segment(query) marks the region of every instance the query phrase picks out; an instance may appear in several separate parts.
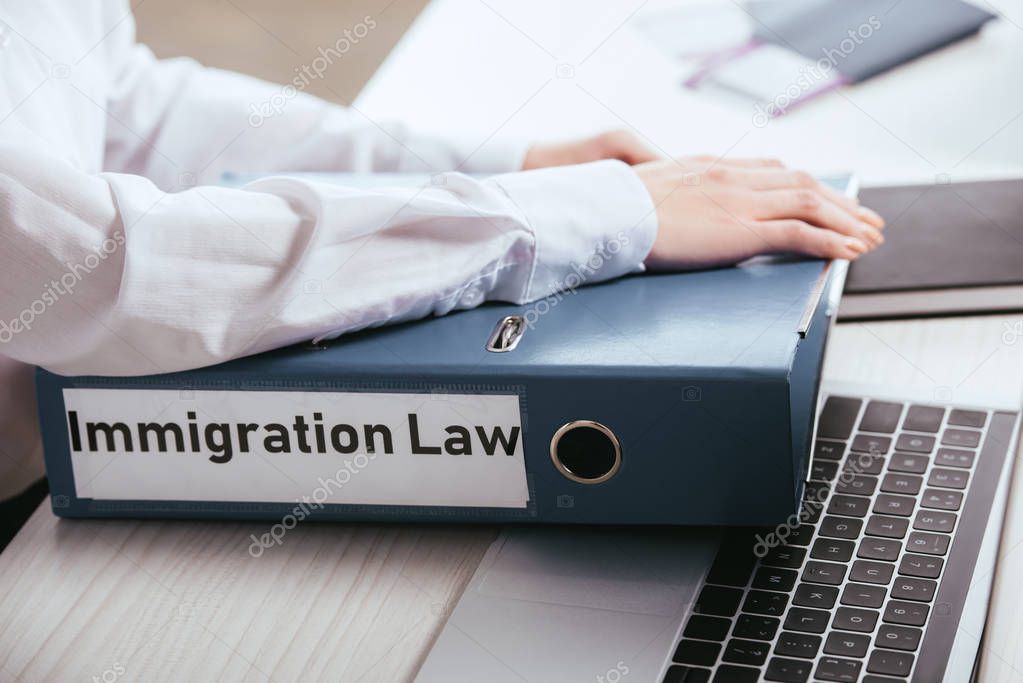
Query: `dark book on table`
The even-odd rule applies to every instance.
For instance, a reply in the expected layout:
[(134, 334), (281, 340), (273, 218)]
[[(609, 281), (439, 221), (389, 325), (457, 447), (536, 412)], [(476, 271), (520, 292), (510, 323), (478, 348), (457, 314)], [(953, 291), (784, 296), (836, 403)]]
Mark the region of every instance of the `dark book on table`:
[(1023, 310), (1023, 179), (980, 182), (936, 184), (865, 189), (859, 193), (862, 203), (878, 211), (887, 221), (885, 245), (851, 264), (839, 312), (840, 319), (891, 318)]

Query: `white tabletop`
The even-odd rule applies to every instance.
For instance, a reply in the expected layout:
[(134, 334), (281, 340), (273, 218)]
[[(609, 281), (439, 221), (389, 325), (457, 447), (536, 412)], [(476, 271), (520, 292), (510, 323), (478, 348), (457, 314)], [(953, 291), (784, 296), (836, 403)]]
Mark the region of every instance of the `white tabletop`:
[[(289, 532), (284, 543), (256, 558), (247, 553), (251, 534), (263, 534), (266, 523), (58, 521), (44, 504), (0, 558), (0, 680), (289, 681), (295, 680), (398, 681), (411, 679), (497, 530), (493, 527), (303, 524)], [(1023, 91), (1019, 67), (1023, 62), (1023, 8), (987, 28), (982, 35), (854, 88), (850, 88), (758, 128), (747, 111), (681, 90), (676, 65), (638, 38), (626, 21), (641, 3), (448, 0), (432, 4), (355, 104), (369, 119), (401, 118), (482, 141), (493, 135), (559, 138), (612, 127), (630, 127), (670, 154), (701, 152), (775, 156), (812, 170), (853, 169), (869, 183), (918, 180), (1023, 174)], [(831, 342), (825, 376), (832, 380), (900, 383), (954, 399), (979, 391), (1018, 396), (1023, 384), (1023, 341), (1004, 334), (1023, 315), (839, 325)], [(1014, 496), (1006, 529), (985, 658), (984, 681), (1023, 681), (1022, 614), (1023, 496)]]
[(813, 171), (854, 169), (867, 184), (913, 180), (932, 181), (941, 173), (954, 180), (1023, 173), (1023, 6), (1012, 4), (1012, 11), (984, 28), (981, 34), (856, 86), (817, 99), (763, 125), (755, 125), (753, 105), (733, 102), (682, 87), (679, 64), (654, 46), (633, 26), (636, 13), (659, 11), (654, 2), (612, 0), (596, 6), (585, 0), (550, 2), (502, 0), (443, 0), (431, 4), (356, 100), (355, 106), (372, 121), (410, 120), (433, 131), (473, 136), (481, 142), (492, 135), (527, 138), (575, 136), (612, 127), (631, 129), (669, 155), (728, 152), (731, 156), (771, 156)]

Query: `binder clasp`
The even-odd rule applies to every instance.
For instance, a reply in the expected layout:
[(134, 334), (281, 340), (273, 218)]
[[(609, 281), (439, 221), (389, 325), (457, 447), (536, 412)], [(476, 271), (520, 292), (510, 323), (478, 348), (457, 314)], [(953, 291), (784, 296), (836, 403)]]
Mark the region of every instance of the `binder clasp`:
[(520, 315), (511, 315), (503, 318), (498, 322), (487, 343), (486, 347), (487, 351), (500, 353), (514, 350), (525, 331), (526, 325), (524, 317)]

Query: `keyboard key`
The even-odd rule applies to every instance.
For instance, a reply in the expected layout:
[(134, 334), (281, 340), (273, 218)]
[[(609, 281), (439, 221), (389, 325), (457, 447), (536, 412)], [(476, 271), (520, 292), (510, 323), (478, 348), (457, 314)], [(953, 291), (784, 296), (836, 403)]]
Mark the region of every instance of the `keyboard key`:
[(843, 495), (834, 495), (831, 499), (827, 511), (830, 514), (834, 514), (851, 516), (856, 517), (865, 517), (869, 511), (870, 501), (864, 497)]
[(806, 554), (806, 550), (800, 547), (788, 546), (783, 545), (771, 548), (761, 561), (763, 565), (776, 567), (791, 568), (800, 568)]
[(846, 446), (846, 442), (838, 441), (816, 440), (813, 455), (815, 459), (837, 461), (841, 459), (845, 452)]
[(839, 562), (845, 562), (851, 559), (856, 545), (851, 541), (826, 538), (821, 538), (814, 542), (810, 555), (811, 558)]
[(863, 526), (863, 522), (859, 519), (843, 517), (825, 516), (820, 525), (818, 535), (829, 538), (854, 539), (858, 537)]
[(885, 606), (882, 618), (884, 622), (911, 626), (923, 626), (926, 622), (929, 611), (929, 606), (923, 603), (909, 602), (894, 600), (889, 600), (888, 604)]
[(707, 669), (700, 669), (692, 667), (677, 665), (672, 665), (666, 673), (663, 683), (707, 683), (710, 681), (711, 671)]
[(923, 508), (956, 511), (960, 509), (963, 495), (961, 492), (926, 488), (921, 499), (921, 505)]
[(798, 513), (801, 521), (810, 525), (816, 524), (819, 520), (823, 512), (824, 504), (822, 500), (810, 500), (804, 499)]
[(876, 643), (879, 647), (889, 648), (907, 651), (914, 651), (918, 648), (922, 635), (922, 630), (917, 628), (905, 626), (898, 626), (887, 624), (882, 624), (878, 631)]
[(987, 412), (979, 411), (974, 411), (959, 409), (953, 409), (949, 415), (948, 424), (951, 425), (978, 428), (983, 428), (986, 422)]
[(879, 614), (876, 610), (870, 610), (847, 607), (839, 607), (836, 611), (834, 619), (832, 623), (832, 627), (837, 629), (855, 631), (868, 633), (872, 632), (877, 622)]
[(740, 614), (736, 621), (732, 634), (733, 636), (741, 638), (770, 641), (773, 640), (780, 624), (780, 619), (773, 617), (745, 614)]
[(875, 500), (873, 510), (875, 513), (907, 517), (911, 515), (915, 506), (916, 500), (913, 498), (891, 494), (879, 494)]
[(887, 402), (874, 400), (868, 403), (860, 422), (859, 429), (863, 431), (891, 434), (896, 430), (903, 407), (900, 403)]
[(783, 631), (780, 635), (774, 650), (775, 654), (811, 659), (815, 658), (819, 650), (822, 640), (819, 636), (803, 633), (798, 633)]
[(858, 680), (861, 667), (860, 661), (839, 658), (837, 657), (827, 656), (820, 659), (816, 670), (814, 676), (818, 679), (826, 681), (839, 681), (845, 683), (851, 683)]
[(707, 582), (717, 584), (731, 586), (745, 586), (756, 564), (756, 557), (753, 551), (755, 541), (753, 533), (749, 529), (739, 528), (727, 530), (724, 534), (716, 556), (707, 577)]
[(768, 664), (765, 674), (765, 680), (783, 683), (804, 683), (808, 680), (812, 667), (812, 662), (789, 659), (778, 657), (772, 657)]
[(800, 606), (817, 608), (822, 609), (829, 609), (834, 606), (838, 596), (838, 589), (831, 586), (804, 583), (800, 583), (793, 596), (793, 604)]
[[(805, 485), (805, 487), (799, 511), (800, 520), (805, 523), (811, 524), (815, 523), (819, 519), (822, 507), (830, 492), (830, 486), (827, 482), (811, 481)], [(833, 465), (837, 467), (837, 463), (826, 463)]]
[(930, 531), (946, 533), (951, 533), (954, 529), (957, 517), (954, 513), (920, 509), (917, 514), (914, 520), (913, 528), (922, 531)]
[(887, 590), (879, 585), (851, 583), (846, 585), (843, 591), (841, 599), (841, 603), (848, 606), (859, 607), (880, 608), (884, 601)]
[(941, 572), (944, 560), (939, 557), (930, 557), (922, 555), (906, 554), (902, 559), (899, 566), (899, 573), (904, 575), (925, 578), (938, 578)]
[(914, 434), (902, 434), (898, 437), (895, 448), (898, 451), (917, 453), (929, 453), (933, 450), (935, 443), (934, 437)]
[(853, 563), (849, 578), (854, 581), (884, 585), (889, 583), (894, 572), (894, 566), (887, 563), (862, 560), (858, 560)]
[(813, 561), (808, 561), (805, 566), (801, 577), (803, 581), (814, 583), (821, 583), (829, 585), (838, 585), (842, 583), (846, 572), (846, 565), (825, 562)]
[(857, 557), (864, 559), (892, 561), (893, 562), (897, 559), (902, 549), (902, 543), (894, 539), (888, 539), (867, 537), (860, 541), (859, 547), (857, 551)]
[(694, 608), (694, 613), (730, 617), (736, 613), (743, 591), (739, 589), (707, 585), (703, 587)]
[(870, 642), (869, 636), (856, 633), (838, 632), (832, 632), (828, 637), (824, 647), (824, 652), (828, 654), (838, 655), (842, 655), (850, 657), (862, 657), (866, 655)]
[(929, 579), (913, 578), (900, 576), (896, 578), (891, 591), (891, 598), (929, 602), (933, 599), (937, 586), (937, 582)]
[(967, 486), (969, 479), (969, 473), (961, 470), (957, 470), (935, 467), (931, 472), (928, 478), (928, 486), (934, 486), (964, 490)]
[(752, 590), (747, 594), (746, 600), (743, 605), (743, 611), (755, 614), (759, 614), (771, 616), (779, 616), (783, 613), (788, 602), (788, 595), (781, 593)]
[(901, 472), (917, 474), (921, 474), (925, 472), (929, 462), (929, 458), (923, 455), (916, 454), (900, 453), (896, 452), (891, 458), (888, 469), (894, 472)]
[(819, 634), (826, 630), (830, 617), (830, 613), (826, 611), (807, 608), (793, 607), (789, 611), (785, 619), (784, 628), (788, 630)]
[(903, 429), (913, 431), (935, 433), (939, 430), (946, 410), (942, 407), (915, 405), (911, 405), (907, 413), (906, 418), (903, 424)]
[(858, 453), (868, 453), (874, 455), (883, 455), (887, 454), (891, 447), (891, 438), (887, 437), (867, 434), (857, 434), (850, 445), (850, 451)]
[(722, 646), (716, 643), (685, 639), (682, 639), (677, 647), (672, 659), (674, 662), (682, 664), (691, 664), (707, 666), (712, 666), (716, 663), (718, 655)]
[(770, 649), (769, 643), (750, 640), (732, 639), (728, 643), (722, 656), (723, 661), (740, 664), (757, 665), (763, 664), (766, 660)]
[(759, 679), (759, 670), (746, 667), (729, 664), (719, 666), (713, 679), (713, 683), (756, 683)]
[(935, 460), (935, 464), (941, 466), (967, 469), (972, 467), (974, 462), (975, 456), (974, 452), (965, 450), (946, 448), (939, 448)]
[(757, 571), (751, 584), (753, 588), (786, 592), (791, 590), (795, 583), (798, 574), (795, 570), (767, 567), (761, 567)]
[(901, 539), (905, 536), (908, 530), (909, 522), (907, 518), (876, 515), (871, 515), (867, 522), (866, 531), (867, 535), (880, 537)]
[(909, 536), (907, 543), (907, 549), (912, 552), (933, 555), (946, 555), (950, 544), (950, 536), (943, 534), (914, 531)]
[(923, 478), (917, 475), (901, 473), (887, 473), (881, 484), (880, 490), (883, 492), (910, 495), (916, 495), (921, 489), (923, 482)]
[(852, 453), (843, 464), (843, 472), (849, 473), (855, 475), (879, 475), (884, 467), (885, 459), (884, 455), (874, 455), (867, 453)]
[(941, 442), (942, 446), (950, 446), (970, 448), (975, 448), (979, 445), (980, 439), (980, 432), (970, 430), (954, 429), (945, 429)]
[(851, 434), (862, 403), (860, 399), (836, 396), (829, 396), (824, 405), (818, 418), (817, 436), (824, 438), (847, 439)]
[(838, 464), (837, 462), (818, 459), (814, 459), (812, 463), (809, 475), (810, 480), (830, 482), (834, 480), (837, 475), (838, 469)]
[(790, 545), (799, 546), (808, 546), (810, 542), (814, 530), (813, 526), (807, 524), (803, 524), (791, 530), (790, 528), (788, 536), (784, 538), (784, 542)]
[(705, 640), (720, 641), (724, 641), (727, 636), (731, 623), (728, 619), (703, 615), (695, 614), (690, 617), (683, 634), (685, 638), (696, 638)]
[[(811, 482), (806, 485), (804, 492), (803, 501), (804, 505), (808, 503), (820, 503), (826, 499), (830, 491), (830, 485), (826, 482), (821, 482)], [(837, 468), (837, 463), (824, 462), (824, 464), (832, 465)]]
[(878, 483), (877, 477), (864, 475), (855, 475), (853, 476), (844, 476), (835, 484), (835, 492), (854, 495), (869, 496), (873, 495)]
[(905, 652), (898, 652), (879, 649), (872, 653), (867, 664), (867, 671), (874, 673), (901, 676), (908, 676), (912, 668), (914, 657), (913, 655)]

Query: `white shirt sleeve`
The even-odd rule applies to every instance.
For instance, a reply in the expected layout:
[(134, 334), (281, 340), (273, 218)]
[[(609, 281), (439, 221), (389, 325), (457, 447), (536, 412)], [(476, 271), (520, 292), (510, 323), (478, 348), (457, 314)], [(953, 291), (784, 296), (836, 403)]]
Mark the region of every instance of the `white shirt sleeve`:
[(109, 3), (113, 28), (100, 55), (106, 66), (95, 73), (108, 77), (105, 173), (90, 173), (26, 138), (0, 141), (0, 354), (62, 373), (117, 375), (161, 373), (202, 366), (304, 340), (476, 306), (488, 299), (524, 303), (564, 288), (620, 276), (640, 268), (656, 233), (656, 213), (648, 193), (632, 169), (619, 161), (505, 174), (481, 181), (459, 173), (439, 173), (427, 187), (359, 190), (278, 175), (237, 190), (214, 186), (223, 171), (352, 170), (363, 171), (512, 170), (521, 166), (522, 146), (465, 147), (359, 121), (356, 113), (298, 93), (257, 125), (248, 118), (281, 88), (184, 60), (158, 61), (135, 41), (119, 3)]
[[(180, 190), (196, 184), (215, 184), (224, 172), (333, 171), (434, 173), (455, 170), (467, 173), (507, 172), (521, 169), (527, 145), (494, 136), (482, 142), (459, 142), (416, 134), (400, 123), (371, 120), (355, 109), (344, 108), (302, 92), (312, 81), (299, 70), (292, 83), (277, 85), (236, 73), (205, 67), (188, 58), (157, 60), (146, 46), (134, 42), (134, 22), (121, 2), (107, 5), (108, 21), (114, 28), (104, 42), (109, 85), (105, 169), (146, 176), (163, 190)], [(345, 68), (340, 62), (330, 68)]]
[(569, 286), (621, 276), (639, 267), (652, 245), (657, 225), (652, 200), (631, 167), (615, 161), (508, 174), (482, 181), (460, 174), (443, 174), (437, 184), (419, 188), (355, 189), (284, 177), (265, 178), (241, 190), (206, 186), (165, 194), (145, 177), (114, 173), (88, 174), (31, 146), (0, 144), (0, 189), (5, 223), (0, 237), (0, 347), (5, 355), (65, 374), (153, 374), (202, 366), (312, 338), (476, 306), (487, 299), (524, 303)]

